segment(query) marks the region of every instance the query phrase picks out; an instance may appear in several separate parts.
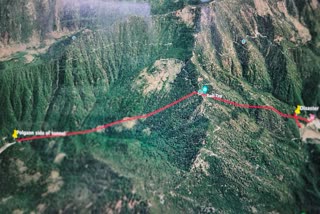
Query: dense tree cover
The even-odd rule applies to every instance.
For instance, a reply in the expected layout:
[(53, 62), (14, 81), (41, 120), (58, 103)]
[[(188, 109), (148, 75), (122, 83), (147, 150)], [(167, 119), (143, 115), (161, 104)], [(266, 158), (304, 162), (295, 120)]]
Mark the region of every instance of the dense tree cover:
[[(140, 120), (130, 129), (113, 127), (99, 133), (53, 140), (43, 140), (18, 144), (0, 157), (0, 183), (5, 184), (0, 192), (0, 198), (15, 197), (5, 205), (0, 204), (0, 211), (7, 213), (16, 208), (16, 204), (27, 212), (31, 211), (41, 203), (48, 205), (47, 212), (54, 212), (58, 208), (67, 212), (84, 210), (87, 204), (92, 212), (103, 212), (106, 208), (115, 209), (120, 199), (123, 204), (123, 212), (150, 212), (148, 203), (152, 203), (156, 212), (202, 212), (213, 210), (244, 213), (253, 212), (253, 205), (261, 212), (291, 212), (295, 209), (307, 209), (309, 205), (306, 201), (316, 202), (319, 197), (316, 178), (318, 174), (317, 161), (318, 147), (306, 148), (301, 142), (293, 139), (298, 138), (298, 130), (293, 120), (285, 120), (267, 111), (240, 109), (206, 100), (195, 96), (151, 118)], [(10, 138), (13, 129), (69, 131), (91, 128), (129, 116), (140, 115), (163, 106), (192, 91), (196, 91), (204, 84), (210, 84), (210, 91), (220, 93), (229, 99), (240, 102), (261, 105), (272, 105), (286, 112), (292, 110), (294, 105), (304, 102), (311, 105), (319, 105), (319, 94), (316, 89), (319, 79), (317, 50), (305, 46), (295, 49), (292, 54), (297, 65), (293, 64), (285, 52), (291, 44), (269, 45), (275, 31), (271, 17), (256, 17), (258, 30), (268, 37), (250, 41), (264, 57), (256, 65), (252, 56), (240, 43), (240, 28), (226, 14), (224, 26), (234, 38), (235, 55), (233, 61), (239, 60), (242, 71), (238, 75), (232, 67), (230, 71), (223, 67), (226, 59), (222, 57), (224, 36), (216, 23), (212, 23), (207, 29), (211, 36), (204, 45), (212, 45), (213, 49), (203, 49), (195, 45), (195, 35), (199, 30), (199, 26), (187, 27), (173, 12), (189, 4), (200, 4), (199, 1), (150, 1), (153, 18), (147, 19), (134, 16), (126, 19), (110, 21), (103, 18), (103, 9), (97, 11), (80, 8), (62, 13), (61, 25), (70, 29), (87, 28), (92, 29), (78, 32), (75, 40), (67, 37), (52, 45), (46, 54), (41, 55), (29, 64), (25, 64), (22, 53), (17, 55), (10, 61), (0, 63), (0, 136)], [(142, 70), (151, 67), (156, 60), (169, 58), (182, 61), (184, 65), (169, 90), (154, 91), (146, 95), (135, 84)], [(27, 15), (8, 3), (8, 7), (0, 7), (1, 26), (9, 26), (3, 32), (10, 31), (15, 40), (30, 38), (30, 28), (38, 27), (43, 37), (53, 25), (47, 25), (52, 18), (40, 16), (39, 22), (31, 22)], [(48, 178), (53, 170), (59, 170), (65, 184), (60, 192), (43, 196), (48, 187)], [(22, 183), (15, 165), (17, 159), (24, 160), (30, 176), (39, 171), (43, 176), (36, 182)], [(23, 15), (7, 25), (8, 17), (2, 18), (8, 9)], [(206, 66), (210, 61), (207, 57), (212, 50), (218, 59), (218, 67)], [(60, 152), (68, 154), (62, 165), (52, 163)], [(24, 34), (16, 30), (19, 23), (29, 22), (23, 27)], [(199, 84), (200, 71), (208, 78)], [(310, 154), (310, 163), (305, 164), (305, 157)], [(292, 77), (300, 73), (303, 80)], [(132, 200), (138, 202), (131, 211)], [(39, 5), (38, 11), (44, 11), (44, 5)], [(306, 55), (312, 62), (301, 60)], [(303, 176), (297, 175), (300, 168)], [(291, 197), (298, 192), (297, 198)], [(305, 187), (307, 192), (300, 191)]]

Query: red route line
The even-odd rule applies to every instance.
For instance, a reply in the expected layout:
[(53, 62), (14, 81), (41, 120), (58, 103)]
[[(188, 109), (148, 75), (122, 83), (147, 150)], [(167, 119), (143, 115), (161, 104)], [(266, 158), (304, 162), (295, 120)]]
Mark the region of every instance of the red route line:
[(197, 92), (193, 92), (189, 94), (167, 105), (149, 113), (137, 116), (130, 117), (112, 122), (107, 124), (90, 129), (86, 130), (70, 132), (68, 132), (64, 135), (51, 135), (35, 136), (17, 139), (16, 141), (19, 142), (34, 140), (41, 139), (54, 138), (70, 136), (87, 134), (90, 133), (95, 132), (99, 130), (105, 129), (112, 126), (123, 123), (129, 121), (146, 118), (150, 117), (163, 111), (187, 99), (192, 96), (193, 96), (198, 93)]
[[(311, 121), (305, 118), (298, 116), (294, 113), (293, 115), (283, 113), (278, 110), (272, 106), (255, 105), (243, 104), (238, 103), (224, 99), (216, 97), (209, 97), (211, 98), (218, 101), (231, 105), (238, 107), (252, 109), (263, 109), (270, 110), (276, 113), (282, 117), (287, 118), (295, 119), (296, 122), (299, 127), (301, 127), (299, 120), (303, 121), (307, 123), (311, 122)], [(208, 97), (206, 94), (201, 94), (201, 96)]]
[[(137, 116), (130, 117), (112, 122), (107, 124), (90, 129), (79, 131), (70, 132), (66, 132), (66, 134), (62, 135), (51, 135), (35, 136), (23, 138), (20, 138), (15, 141), (19, 142), (28, 141), (32, 140), (43, 139), (63, 137), (69, 136), (80, 135), (96, 132), (110, 127), (119, 124), (129, 121), (146, 118), (150, 117), (163, 111), (199, 93), (197, 92), (193, 92), (167, 105), (149, 113)], [(273, 111), (282, 117), (295, 119), (295, 120), (300, 127), (299, 120), (303, 121), (307, 123), (312, 122), (307, 119), (296, 115), (294, 114), (292, 115), (283, 113), (271, 106), (262, 106), (256, 105), (242, 104), (231, 101), (216, 97), (210, 97), (211, 98), (218, 101), (231, 105), (238, 107), (252, 109), (264, 109)], [(206, 94), (198, 94), (204, 97), (208, 97)]]

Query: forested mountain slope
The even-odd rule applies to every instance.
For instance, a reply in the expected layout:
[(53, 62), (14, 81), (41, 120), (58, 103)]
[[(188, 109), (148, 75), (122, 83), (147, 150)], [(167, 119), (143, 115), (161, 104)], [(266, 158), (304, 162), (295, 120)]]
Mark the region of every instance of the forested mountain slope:
[[(268, 0), (188, 1), (135, 1), (71, 0), (34, 0), (18, 1), (0, 0), (0, 130), (1, 144), (14, 141), (11, 136), (13, 130), (75, 131), (92, 128), (127, 117), (148, 113), (207, 85), (210, 93), (220, 95), (228, 100), (254, 105), (269, 105), (289, 114), (293, 113), (297, 105), (320, 106), (320, 3), (316, 1), (299, 0), (275, 1)], [(320, 148), (316, 140), (308, 140), (308, 144), (300, 139), (299, 129), (294, 120), (283, 118), (271, 111), (238, 108), (199, 96), (194, 96), (152, 117), (118, 125), (96, 133), (71, 137), (37, 140), (15, 144), (0, 154), (0, 212), (71, 213), (105, 212), (176, 213), (281, 213), (319, 212), (319, 160)], [(309, 117), (304, 111), (301, 116)]]

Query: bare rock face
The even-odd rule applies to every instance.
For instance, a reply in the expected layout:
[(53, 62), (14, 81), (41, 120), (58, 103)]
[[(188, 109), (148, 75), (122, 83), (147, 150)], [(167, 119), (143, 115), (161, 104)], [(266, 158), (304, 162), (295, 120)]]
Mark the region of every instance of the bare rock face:
[[(88, 27), (101, 26), (109, 26), (117, 20), (132, 15), (139, 15), (144, 16), (149, 15), (150, 11), (149, 5), (145, 3), (138, 4), (116, 0), (112, 1), (94, 0), (46, 0), (38, 1), (34, 0), (18, 1), (8, 1), (1, 4), (0, 38), (0, 61), (8, 60), (12, 54), (30, 49), (38, 49), (44, 46), (48, 46), (60, 38), (72, 34)], [(41, 53), (45, 52), (40, 50)]]
[[(264, 0), (149, 0), (147, 4), (140, 1), (78, 0), (2, 0), (0, 6), (0, 132), (0, 185), (0, 213), (21, 212), (91, 212), (178, 213), (183, 212), (194, 213), (291, 213), (319, 202), (319, 167), (313, 166), (319, 163), (320, 146), (316, 143), (308, 145), (301, 141), (298, 128), (293, 119), (284, 119), (274, 112), (260, 109), (244, 109), (195, 95), (147, 119), (141, 119), (120, 124), (86, 135), (70, 136), (52, 141), (44, 139), (21, 143), (10, 143), (4, 140), (10, 137), (13, 129), (35, 130), (79, 131), (96, 127), (102, 128), (104, 124), (153, 111), (207, 85), (211, 96), (217, 95), (237, 103), (272, 106), (288, 114), (293, 113), (296, 105), (320, 106), (320, 14), (319, 2), (315, 0), (288, 0), (284, 1)], [(300, 130), (303, 140), (319, 138), (319, 119)], [(18, 209), (12, 206), (21, 200)]]
[[(262, 90), (270, 92), (277, 98), (292, 105), (301, 103), (301, 94), (305, 94), (304, 87), (310, 78), (318, 77), (319, 73), (306, 63), (302, 61), (297, 61), (297, 57), (309, 58), (311, 64), (319, 66), (319, 52), (318, 54), (320, 28), (314, 26), (319, 26), (320, 10), (315, 2), (280, 1), (276, 3), (267, 0), (237, 1), (229, 1), (216, 1), (200, 6), (196, 27), (198, 31), (195, 35), (195, 49), (192, 60), (207, 72), (228, 84), (235, 78), (244, 78), (253, 86)], [(184, 22), (188, 22), (192, 16), (192, 11), (186, 7), (177, 14)], [(320, 103), (318, 89), (314, 88), (310, 99), (305, 95), (304, 99), (314, 103)], [(188, 11), (188, 16), (184, 15), (184, 11)]]
[(167, 91), (171, 90), (170, 89), (170, 84), (172, 84), (176, 78), (176, 77), (180, 72), (184, 65), (184, 63), (178, 60), (172, 59), (160, 59), (162, 60), (157, 60), (152, 67), (148, 69), (148, 68), (144, 69), (139, 76), (137, 81), (136, 83), (136, 87), (143, 86), (143, 94), (146, 95), (150, 93), (155, 91), (159, 91), (163, 89)]

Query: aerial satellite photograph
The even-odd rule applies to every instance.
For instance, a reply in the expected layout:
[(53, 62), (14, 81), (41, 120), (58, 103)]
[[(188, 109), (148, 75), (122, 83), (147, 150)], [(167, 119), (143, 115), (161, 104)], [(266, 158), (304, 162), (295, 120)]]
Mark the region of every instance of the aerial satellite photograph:
[(94, 214), (98, 213), (113, 214), (139, 213), (172, 214), (221, 214), (320, 214), (320, 0), (0, 0), (0, 214)]

